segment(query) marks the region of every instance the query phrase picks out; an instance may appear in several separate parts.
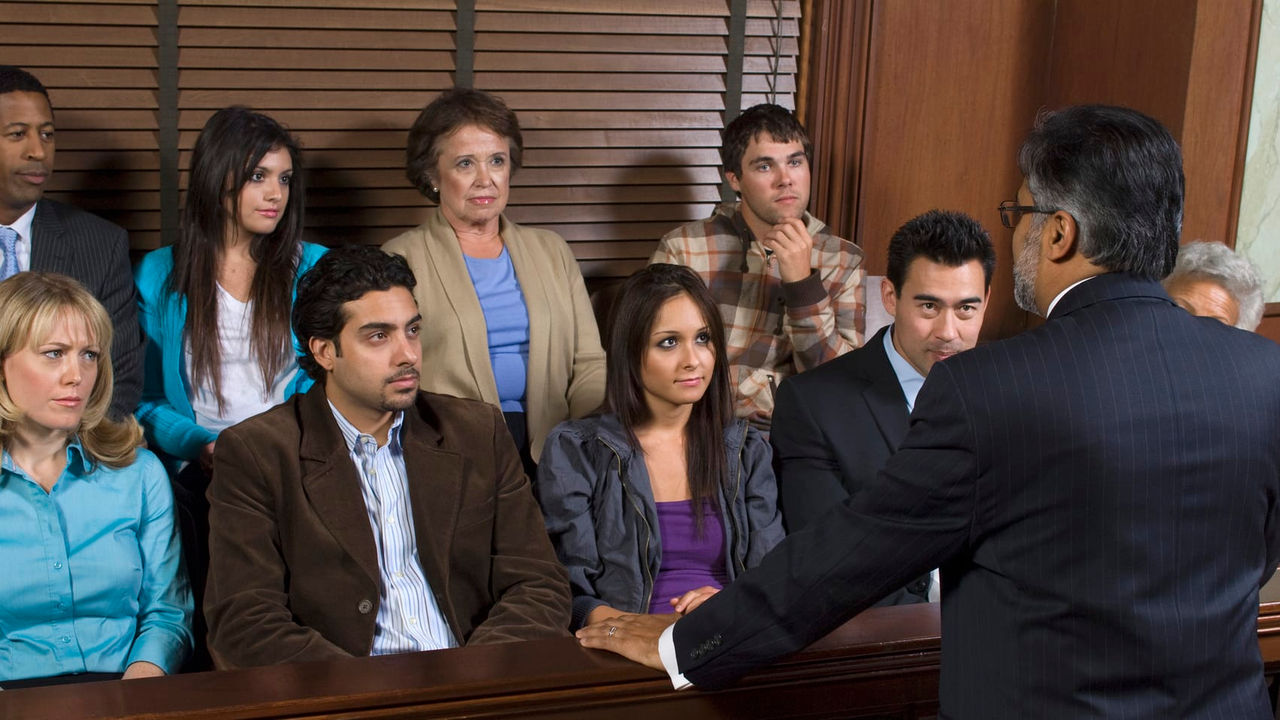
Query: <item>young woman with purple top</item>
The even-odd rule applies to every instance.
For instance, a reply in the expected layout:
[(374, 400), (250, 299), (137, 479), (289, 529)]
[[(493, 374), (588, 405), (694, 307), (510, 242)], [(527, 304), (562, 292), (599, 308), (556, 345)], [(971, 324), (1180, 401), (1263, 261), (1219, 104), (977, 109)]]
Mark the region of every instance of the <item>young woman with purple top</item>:
[(628, 613), (685, 613), (695, 608), (746, 569), (755, 565), (783, 536), (769, 446), (764, 437), (733, 416), (722, 320), (709, 291), (695, 273), (684, 267), (655, 263), (627, 279), (616, 304), (609, 343), (606, 394), (610, 413), (560, 424), (548, 437), (538, 467), (536, 490), (557, 555), (567, 568), (574, 594), (572, 628)]

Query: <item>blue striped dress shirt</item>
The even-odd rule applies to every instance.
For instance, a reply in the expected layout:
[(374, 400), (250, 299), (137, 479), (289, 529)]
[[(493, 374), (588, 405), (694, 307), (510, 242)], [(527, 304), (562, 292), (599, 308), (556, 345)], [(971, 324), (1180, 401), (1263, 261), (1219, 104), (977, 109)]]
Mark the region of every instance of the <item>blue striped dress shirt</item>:
[(378, 655), (458, 647), (457, 642), (425, 577), (419, 557), (400, 435), (404, 413), (396, 413), (388, 434), (389, 442), (380, 448), (371, 435), (361, 433), (330, 403), (331, 410), (347, 445), (350, 456), (361, 479), (361, 489), (374, 539), (380, 574), (379, 605), (371, 654)]

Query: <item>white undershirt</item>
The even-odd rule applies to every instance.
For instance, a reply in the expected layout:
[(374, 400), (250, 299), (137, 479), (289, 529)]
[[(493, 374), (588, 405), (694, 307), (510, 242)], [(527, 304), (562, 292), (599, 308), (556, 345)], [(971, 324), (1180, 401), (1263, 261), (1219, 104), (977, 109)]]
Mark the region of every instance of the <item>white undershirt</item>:
[(252, 352), (250, 331), (253, 303), (240, 301), (217, 284), (219, 342), (221, 359), (221, 381), (224, 409), (219, 413), (216, 395), (207, 387), (194, 387), (190, 380), (192, 356), (189, 342), (184, 344), (184, 373), (187, 377), (188, 395), (198, 425), (217, 432), (258, 414), (282, 402), (289, 380), (298, 369), (296, 360), (286, 365), (274, 380), (270, 388), (265, 388), (260, 367)]

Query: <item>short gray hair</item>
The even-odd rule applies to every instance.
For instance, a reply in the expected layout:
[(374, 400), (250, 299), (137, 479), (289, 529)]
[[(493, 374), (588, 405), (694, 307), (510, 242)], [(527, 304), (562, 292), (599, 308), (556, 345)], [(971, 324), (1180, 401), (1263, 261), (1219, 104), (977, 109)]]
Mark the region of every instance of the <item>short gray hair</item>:
[(1239, 314), (1236, 327), (1253, 332), (1260, 323), (1264, 307), (1261, 278), (1258, 270), (1251, 261), (1218, 242), (1194, 241), (1181, 246), (1174, 269), (1164, 282), (1166, 288), (1179, 278), (1185, 277), (1210, 281), (1220, 286), (1235, 299), (1239, 307)]

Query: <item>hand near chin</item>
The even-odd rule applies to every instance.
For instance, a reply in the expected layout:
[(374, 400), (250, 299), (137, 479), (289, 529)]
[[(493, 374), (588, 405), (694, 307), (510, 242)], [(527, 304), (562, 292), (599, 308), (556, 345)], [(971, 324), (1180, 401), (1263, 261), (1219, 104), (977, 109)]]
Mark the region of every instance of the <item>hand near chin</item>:
[(582, 628), (574, 634), (581, 645), (585, 647), (612, 651), (633, 661), (657, 670), (664, 670), (658, 651), (658, 641), (663, 631), (681, 616), (675, 614), (647, 615), (626, 615), (609, 619)]
[(762, 245), (772, 251), (779, 264), (779, 274), (783, 282), (796, 282), (807, 278), (811, 271), (811, 252), (813, 245), (813, 240), (803, 220), (799, 218), (786, 218), (774, 225), (761, 241)]

